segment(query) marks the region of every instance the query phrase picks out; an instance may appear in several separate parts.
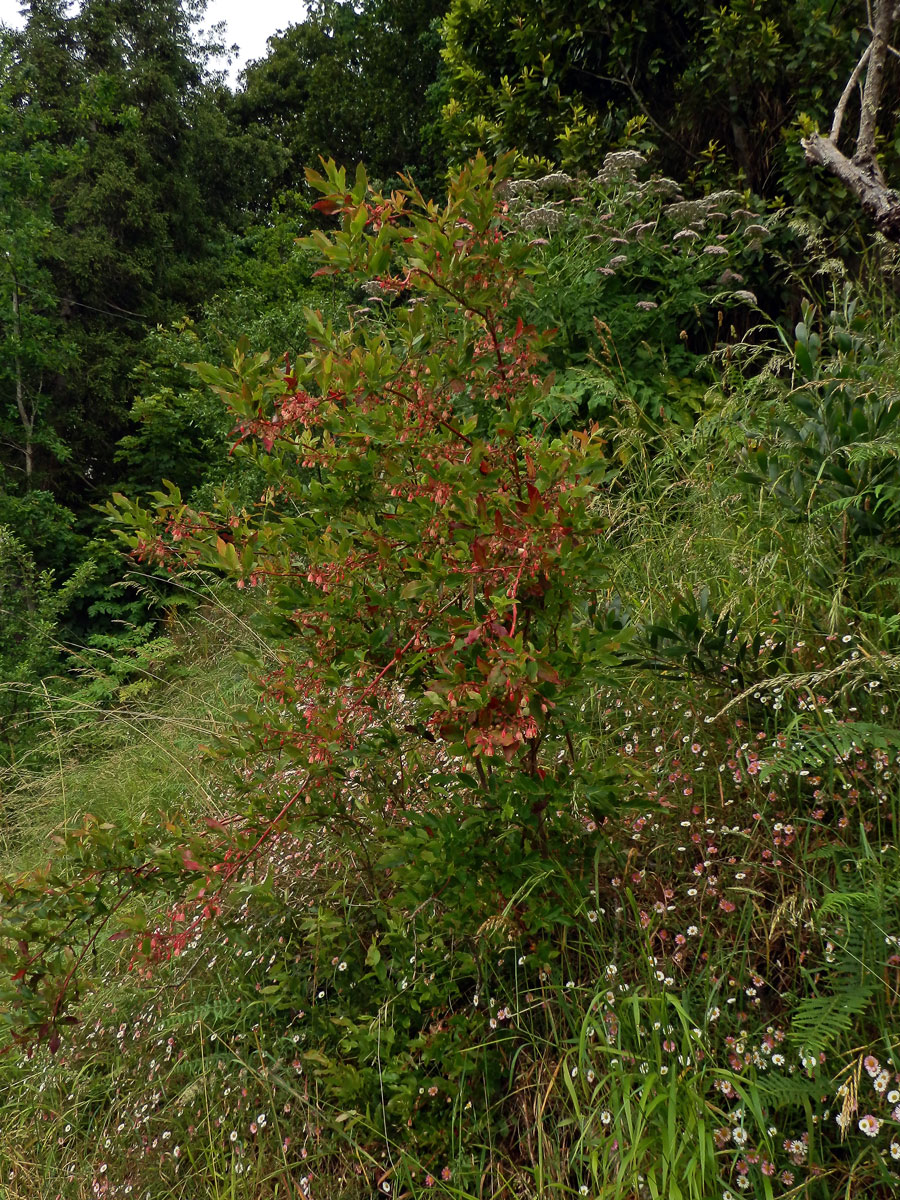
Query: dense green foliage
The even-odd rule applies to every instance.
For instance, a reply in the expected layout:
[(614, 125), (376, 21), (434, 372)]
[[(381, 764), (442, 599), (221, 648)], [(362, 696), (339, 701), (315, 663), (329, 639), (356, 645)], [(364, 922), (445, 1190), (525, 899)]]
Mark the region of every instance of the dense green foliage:
[(250, 64), (243, 73), (243, 87), (235, 98), (235, 116), (241, 128), (256, 131), (261, 138), (275, 141), (280, 153), (278, 168), (266, 182), (269, 196), (302, 186), (303, 167), (323, 155), (351, 165), (364, 161), (377, 177), (388, 180), (402, 170), (414, 170), (421, 185), (431, 181), (443, 158), (430, 128), (438, 114), (428, 95), (437, 75), (439, 47), (437, 24), (446, 7), (445, 0), (369, 0), (353, 5), (334, 0), (318, 0), (309, 6), (304, 20), (271, 39), (266, 57)]
[[(45, 208), (41, 242), (33, 242), (30, 263), (42, 276), (21, 286), (50, 313), (51, 323), (29, 337), (34, 347), (22, 368), (29, 404), (40, 412), (32, 438), (38, 455), (28, 484), (49, 487), (61, 500), (80, 503), (110, 479), (111, 447), (124, 430), (129, 371), (147, 328), (196, 307), (221, 278), (222, 236), (234, 221), (241, 175), (235, 136), (224, 125), (217, 88), (203, 77), (203, 51), (192, 43), (187, 13), (173, 0), (141, 6), (117, 0), (89, 0), (74, 17), (66, 17), (60, 3), (35, 0), (24, 32), (4, 37), (7, 68), (4, 72), (5, 125), (18, 140), (17, 149), (40, 163), (39, 192)], [(4, 461), (12, 483), (22, 470), (21, 455)]]
[[(851, 6), (737, 0), (727, 5), (317, 2), (228, 93), (194, 32), (199, 3), (31, 0), (25, 32), (0, 31), (0, 1031), (0, 1192), (9, 1197), (286, 1200), (594, 1197), (598, 1200), (894, 1197), (900, 1181), (900, 1062), (895, 1019), (900, 977), (900, 430), (898, 256), (801, 157), (799, 125), (828, 113), (860, 55), (864, 14)], [(880, 113), (879, 153), (890, 175), (896, 113)]]
[[(495, 154), (515, 147), (525, 168), (544, 172), (552, 166), (592, 171), (607, 148), (657, 146), (667, 168), (679, 175), (742, 182), (764, 196), (780, 195), (825, 209), (830, 186), (799, 168), (798, 119), (825, 121), (859, 57), (859, 28), (865, 21), (865, 10), (853, 4), (825, 4), (817, 0), (737, 0), (723, 6), (696, 0), (662, 0), (636, 5), (613, 0), (452, 0), (443, 27), (448, 97), (442, 114), (452, 154), (463, 157), (487, 145)], [(888, 143), (896, 138), (895, 114), (886, 114)], [(895, 162), (896, 145), (888, 150)]]

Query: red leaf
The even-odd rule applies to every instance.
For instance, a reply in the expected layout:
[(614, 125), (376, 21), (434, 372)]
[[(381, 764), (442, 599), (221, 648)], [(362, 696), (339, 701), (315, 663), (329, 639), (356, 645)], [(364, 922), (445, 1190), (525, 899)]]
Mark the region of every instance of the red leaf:
[(204, 870), (203, 866), (196, 861), (187, 847), (182, 847), (181, 851), (183, 866), (188, 870)]

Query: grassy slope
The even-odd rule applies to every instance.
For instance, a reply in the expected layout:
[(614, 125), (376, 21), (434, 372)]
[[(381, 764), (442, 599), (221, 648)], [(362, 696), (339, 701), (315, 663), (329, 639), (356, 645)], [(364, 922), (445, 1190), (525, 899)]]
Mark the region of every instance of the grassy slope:
[[(392, 1186), (410, 1195), (567, 1195), (579, 1189), (624, 1200), (650, 1168), (663, 1194), (714, 1200), (728, 1184), (711, 1164), (734, 1129), (747, 1132), (759, 1161), (779, 1166), (773, 1195), (791, 1194), (788, 1171), (802, 1177), (805, 1151), (787, 1154), (780, 1143), (819, 1139), (819, 1113), (832, 1109), (850, 1045), (889, 1056), (892, 993), (871, 988), (886, 957), (877, 945), (892, 931), (897, 874), (890, 854), (897, 815), (892, 755), (877, 784), (869, 769), (823, 771), (821, 811), (798, 780), (762, 784), (736, 745), (761, 718), (741, 710), (707, 724), (721, 697), (705, 683), (639, 672), (610, 690), (599, 689), (591, 752), (638, 764), (641, 804), (604, 830), (590, 874), (580, 876), (573, 842), (559, 881), (567, 914), (544, 949), (500, 922), (466, 937), (484, 958), (483, 993), (492, 997), (472, 1046), (499, 1036), (477, 1119), (445, 1083), (449, 1059), (418, 1068), (418, 1078), (441, 1086), (430, 1113), (417, 1101), (425, 1136), (403, 1153)], [(368, 1197), (379, 1172), (377, 1119), (352, 1099), (356, 1086), (326, 1070), (321, 1095), (308, 1057), (324, 1050), (337, 1069), (327, 1021), (349, 1019), (345, 1072), (361, 1058), (375, 1010), (344, 990), (324, 1025), (304, 1026), (295, 1009), (316, 1000), (299, 978), (284, 998), (266, 958), (276, 939), (253, 930), (287, 920), (298, 953), (312, 940), (323, 965), (344, 953), (360, 986), (384, 988), (383, 1036), (410, 1038), (408, 1017), (392, 996), (401, 952), (381, 985), (343, 942), (341, 929), (385, 920), (379, 897), (364, 895), (353, 845), (328, 846), (323, 835), (311, 861), (329, 882), (303, 885), (310, 843), (283, 843), (268, 860), (276, 891), (228, 922), (229, 945), (213, 929), (145, 981), (109, 963), (73, 1051), (56, 1062), (43, 1050), (32, 1062), (3, 1063), (9, 1083), (0, 1149), (8, 1197), (109, 1195), (271, 1197), (304, 1194), (298, 1181), (313, 1177), (318, 1197)], [(780, 611), (798, 641), (826, 602), (796, 565), (830, 553), (824, 533), (778, 524), (774, 509), (748, 510), (731, 482), (661, 464), (606, 514), (620, 547), (614, 563), (617, 589), (657, 619), (704, 584), (758, 626)], [(194, 653), (198, 660), (185, 679), (93, 727), (94, 750), (70, 762), (62, 732), (56, 771), (19, 782), (14, 795), (20, 817), (6, 849), (7, 866), (38, 862), (49, 834), (85, 811), (118, 819), (155, 808), (212, 808), (210, 775), (196, 753), (242, 690), (243, 668)], [(842, 1152), (827, 1128), (815, 1152), (829, 1174), (808, 1195), (886, 1195), (865, 1146)], [(856, 646), (877, 654), (878, 622), (827, 638), (829, 664), (847, 664), (837, 707), (846, 720), (872, 676), (851, 657)], [(804, 1013), (808, 1038), (832, 1021), (827, 1063), (791, 1104), (791, 1071), (805, 1052), (791, 1008), (818, 995), (824, 1002)], [(837, 964), (844, 973), (861, 950), (876, 956), (857, 978), (828, 977), (826, 944), (841, 927), (839, 904), (825, 917), (823, 904), (837, 889), (863, 941)], [(731, 1069), (736, 1046), (764, 1066), (786, 1054), (784, 1070), (750, 1065), (741, 1080)], [(896, 664), (885, 662), (879, 678), (890, 704), (897, 693)], [(697, 895), (692, 841), (712, 864)], [(427, 955), (428, 925), (396, 937)], [(482, 1182), (454, 1183), (465, 1160)], [(450, 999), (444, 1020), (459, 1020), (459, 999)], [(797, 662), (796, 696), (810, 693)], [(350, 1122), (331, 1098), (344, 1090)], [(703, 1068), (686, 1069), (703, 1045)], [(388, 1074), (405, 1055), (395, 1044)], [(727, 1077), (739, 1090), (718, 1092)]]
[(198, 748), (223, 729), (235, 705), (249, 697), (246, 670), (229, 655), (213, 657), (210, 643), (226, 634), (219, 619), (198, 637), (198, 630), (178, 634), (180, 668), (176, 679), (159, 678), (145, 692), (121, 706), (94, 707), (88, 700), (50, 701), (41, 755), (56, 762), (47, 769), (31, 771), (27, 759), (5, 780), (4, 797), (7, 816), (0, 837), (0, 858), (4, 871), (27, 869), (44, 860), (52, 836), (73, 827), (88, 812), (101, 821), (134, 819), (145, 812), (178, 808), (215, 810), (209, 764), (203, 764)]
[[(609, 590), (635, 624), (668, 623), (707, 595), (703, 649), (710, 671), (688, 671), (675, 643), (670, 666), (628, 670), (597, 690), (577, 750), (623, 765), (631, 805), (599, 828), (591, 822), (560, 826), (554, 864), (536, 863), (519, 890), (489, 876), (509, 847), (498, 841), (457, 860), (453, 888), (438, 902), (422, 882), (443, 853), (372, 811), (359, 813), (365, 838), (306, 828), (276, 841), (260, 874), (222, 919), (141, 976), (105, 952), (83, 1024), (59, 1054), (1, 1061), (0, 1196), (147, 1196), (150, 1200), (415, 1197), (573, 1197), (717, 1200), (724, 1195), (840, 1197), (896, 1195), (900, 1070), (896, 1033), (900, 876), (897, 858), (900, 668), (896, 652), (897, 581), (883, 563), (868, 578), (847, 559), (840, 519), (803, 520), (735, 482), (739, 457), (718, 431), (755, 397), (712, 392), (702, 428), (644, 448), (630, 460), (629, 486), (601, 506), (612, 554)], [(186, 676), (125, 709), (58, 729), (54, 768), (30, 778), (24, 770), (7, 791), (5, 869), (19, 871), (44, 859), (49, 837), (87, 812), (124, 822), (157, 809), (219, 812), (220, 781), (197, 752), (245, 692), (243, 668), (216, 655), (237, 637), (214, 613), (181, 644)], [(761, 636), (744, 668), (772, 657), (772, 677), (736, 702), (720, 676), (742, 635), (715, 649), (717, 620)], [(390, 885), (370, 883), (372, 860), (396, 851)], [(875, 388), (890, 389), (898, 352), (891, 350)]]

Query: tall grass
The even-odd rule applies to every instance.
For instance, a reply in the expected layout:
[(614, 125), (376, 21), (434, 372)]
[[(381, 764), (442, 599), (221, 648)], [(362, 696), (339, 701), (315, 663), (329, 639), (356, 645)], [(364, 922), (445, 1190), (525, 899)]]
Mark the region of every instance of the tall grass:
[(247, 620), (212, 596), (200, 613), (171, 625), (166, 636), (144, 650), (137, 680), (133, 671), (126, 685), (116, 693), (90, 686), (98, 671), (95, 654), (79, 688), (60, 695), (44, 685), (32, 690), (34, 718), (43, 732), (39, 744), (4, 771), (1, 783), (4, 818), (0, 835), (0, 857), (6, 869), (26, 869), (47, 857), (51, 836), (62, 834), (88, 812), (99, 820), (131, 820), (146, 811), (181, 810), (219, 812), (222, 783), (198, 749), (229, 727), (237, 704), (253, 701), (253, 688), (237, 655), (248, 642)]

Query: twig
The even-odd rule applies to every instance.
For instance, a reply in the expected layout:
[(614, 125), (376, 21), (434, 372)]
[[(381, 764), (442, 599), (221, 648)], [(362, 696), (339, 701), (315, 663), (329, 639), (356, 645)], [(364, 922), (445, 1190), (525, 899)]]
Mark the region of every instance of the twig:
[(870, 57), (873, 43), (871, 41), (865, 49), (847, 83), (835, 109), (829, 139), (836, 147), (839, 140), (841, 127), (846, 107), (853, 90), (857, 84), (864, 68)]

